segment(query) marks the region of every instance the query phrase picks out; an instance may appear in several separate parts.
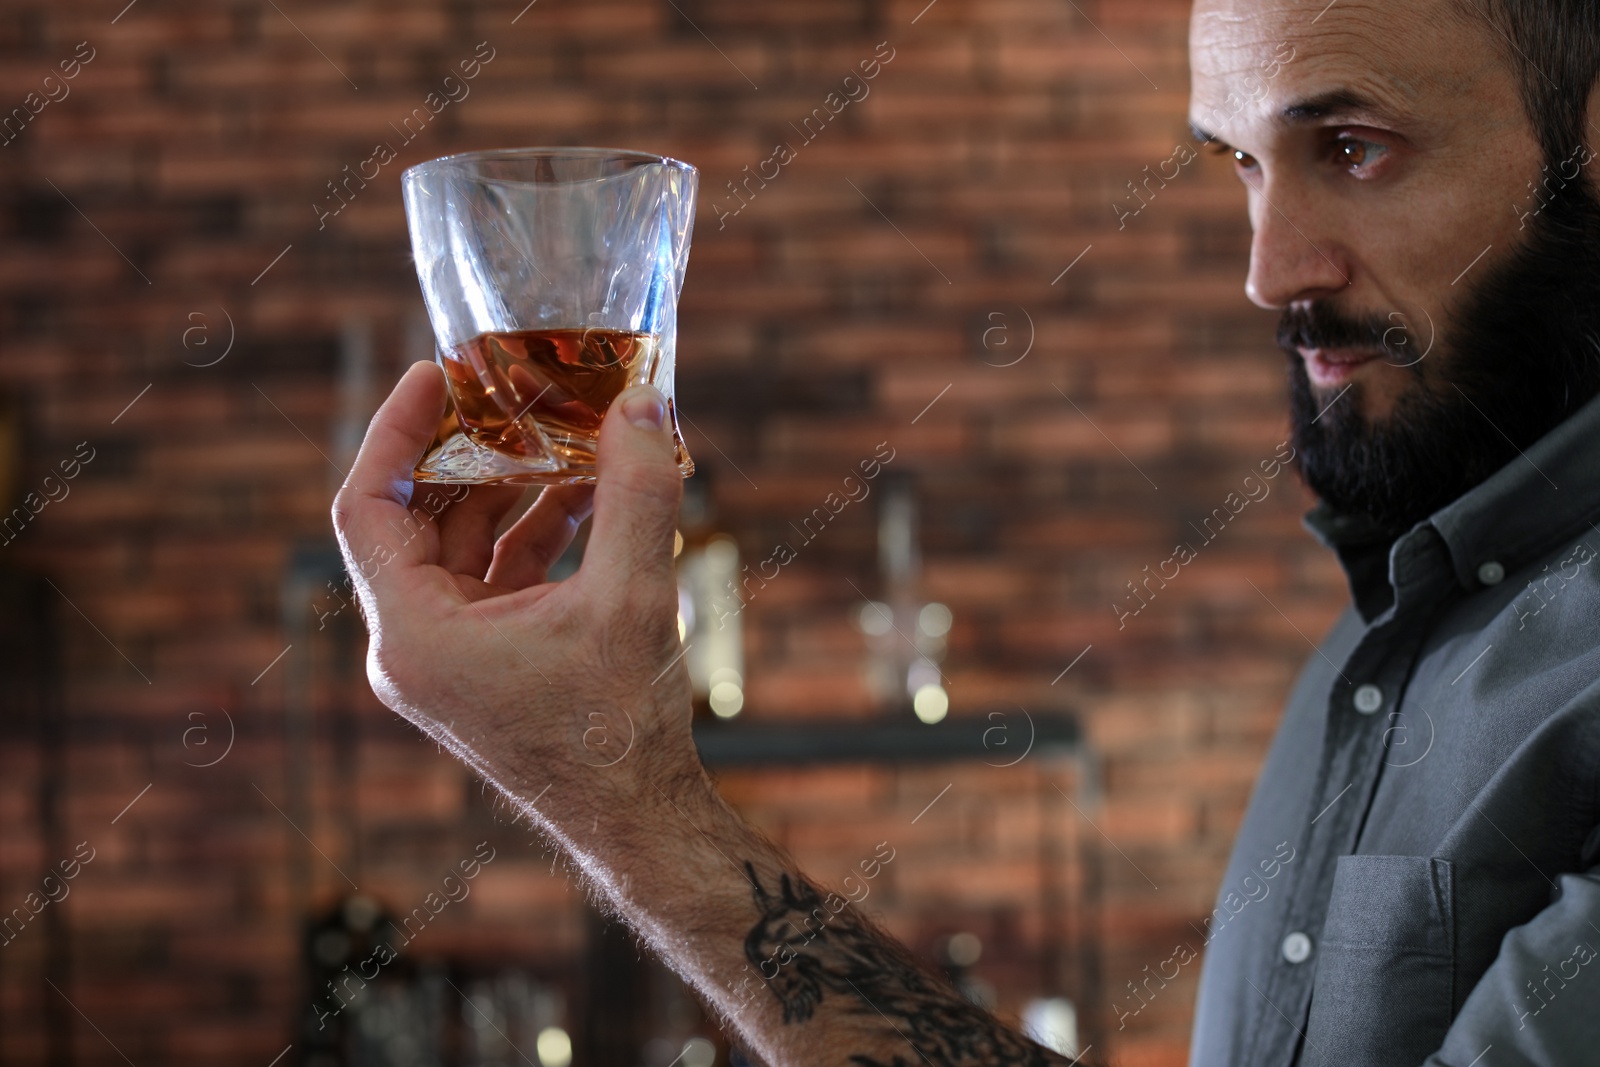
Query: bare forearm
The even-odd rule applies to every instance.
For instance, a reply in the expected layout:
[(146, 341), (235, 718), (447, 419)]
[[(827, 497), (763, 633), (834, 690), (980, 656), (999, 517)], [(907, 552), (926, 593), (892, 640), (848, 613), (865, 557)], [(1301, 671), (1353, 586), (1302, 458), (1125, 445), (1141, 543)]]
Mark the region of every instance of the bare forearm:
[(702, 776), (654, 786), (625, 811), (592, 813), (588, 841), (575, 834), (570, 847), (608, 899), (657, 954), (689, 981), (756, 1055), (771, 1065), (851, 1064), (860, 1067), (1019, 1065), (1042, 1066), (1068, 1062), (1006, 1027), (914, 961), (904, 947), (874, 927), (853, 902), (809, 883), (791, 861), (732, 812)]
[[(494, 533), (522, 494), (519, 486), (487, 486), (440, 504), (414, 483), (414, 466), (448, 406), (444, 379), (437, 366), (410, 369), (371, 423), (356, 463), (334, 503), (333, 520), (369, 626), (368, 678), (380, 699), (482, 775), (572, 854), (598, 889), (659, 955), (691, 982), (756, 1055), (774, 1065), (1043, 1065), (1062, 1061), (1002, 1027), (923, 969), (841, 898), (821, 893), (723, 803), (702, 773), (689, 727), (690, 682), (677, 629), (678, 592), (672, 552), (683, 485), (664, 397), (645, 384), (624, 393), (606, 415), (597, 451), (602, 476), (595, 487), (552, 486), (498, 538)], [(593, 522), (578, 573), (553, 584), (546, 578), (592, 505)], [(396, 529), (419, 530), (391, 548)]]

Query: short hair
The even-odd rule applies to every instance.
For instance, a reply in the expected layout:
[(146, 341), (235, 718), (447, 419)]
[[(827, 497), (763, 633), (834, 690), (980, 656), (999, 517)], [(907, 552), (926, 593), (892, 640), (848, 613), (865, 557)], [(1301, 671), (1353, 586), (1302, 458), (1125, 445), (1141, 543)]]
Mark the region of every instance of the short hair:
[(1456, 0), (1463, 11), (1489, 23), (1519, 77), (1522, 102), (1536, 132), (1547, 160), (1563, 159), (1588, 142), (1587, 107), (1590, 94), (1600, 76), (1600, 3), (1595, 0)]

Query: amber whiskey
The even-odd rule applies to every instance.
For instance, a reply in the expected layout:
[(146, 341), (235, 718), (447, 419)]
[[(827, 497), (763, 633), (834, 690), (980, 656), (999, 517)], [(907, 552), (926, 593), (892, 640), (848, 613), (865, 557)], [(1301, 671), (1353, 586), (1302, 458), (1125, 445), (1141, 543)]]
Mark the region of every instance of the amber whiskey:
[[(655, 335), (594, 326), (484, 333), (447, 351), (443, 361), (453, 402), (436, 431), (418, 475), (425, 480), (500, 481), (532, 483), (593, 481), (599, 427), (612, 401), (626, 389), (640, 382), (656, 383), (661, 355)], [(669, 400), (669, 413), (680, 465), (688, 474), (694, 470), (677, 429), (676, 411)], [(483, 461), (484, 448), (511, 463)], [(467, 449), (459, 439), (463, 435), (478, 449)]]

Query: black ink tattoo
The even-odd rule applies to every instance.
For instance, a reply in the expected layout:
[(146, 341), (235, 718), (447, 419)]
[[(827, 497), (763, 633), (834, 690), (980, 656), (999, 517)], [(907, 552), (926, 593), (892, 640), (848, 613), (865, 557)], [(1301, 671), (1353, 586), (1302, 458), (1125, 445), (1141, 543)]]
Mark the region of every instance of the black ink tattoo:
[(809, 1021), (828, 993), (849, 998), (852, 1014), (883, 1017), (912, 1047), (909, 1055), (886, 1060), (863, 1055), (853, 1055), (849, 1061), (859, 1067), (1051, 1067), (1072, 1062), (1046, 1050), (1007, 1027), (918, 964), (900, 945), (871, 925), (846, 899), (834, 893), (823, 894), (801, 877), (781, 874), (774, 894), (763, 888), (752, 863), (745, 865), (761, 918), (745, 938), (745, 956), (780, 1004), (785, 1024)]

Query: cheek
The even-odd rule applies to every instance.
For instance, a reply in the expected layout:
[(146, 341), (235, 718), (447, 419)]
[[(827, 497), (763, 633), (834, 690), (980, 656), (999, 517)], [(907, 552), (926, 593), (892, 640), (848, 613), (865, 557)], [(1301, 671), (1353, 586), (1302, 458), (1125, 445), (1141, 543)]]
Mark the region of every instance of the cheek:
[[(1528, 200), (1525, 210), (1539, 206), (1537, 196), (1527, 185), (1540, 179), (1540, 153), (1532, 139), (1503, 134), (1490, 140), (1506, 142), (1495, 152), (1484, 152), (1481, 143), (1466, 151), (1399, 159), (1401, 172), (1388, 189), (1375, 188), (1361, 198), (1373, 213), (1370, 227), (1363, 228), (1388, 266), (1374, 265), (1374, 270), (1385, 270), (1394, 303), (1411, 315), (1413, 310), (1404, 306), (1407, 301), (1422, 305), (1440, 325), (1463, 293), (1510, 250), (1526, 242), (1527, 234), (1517, 206)], [(1419, 317), (1419, 331), (1426, 330), (1426, 322)], [(1351, 203), (1352, 211), (1363, 205)]]

